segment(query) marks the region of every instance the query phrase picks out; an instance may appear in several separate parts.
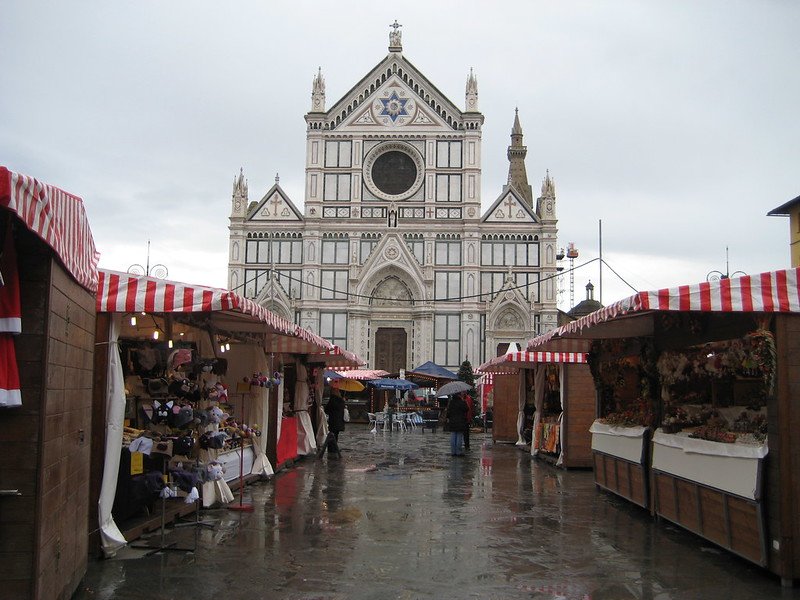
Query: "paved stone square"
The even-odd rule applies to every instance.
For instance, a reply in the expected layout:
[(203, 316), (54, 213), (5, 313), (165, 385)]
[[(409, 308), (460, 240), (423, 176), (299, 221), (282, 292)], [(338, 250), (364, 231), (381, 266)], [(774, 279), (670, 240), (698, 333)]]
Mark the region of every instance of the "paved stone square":
[(223, 509), (204, 511), (203, 518), (217, 522), (213, 529), (189, 527), (168, 530), (166, 540), (196, 551), (159, 553), (145, 558), (140, 550), (125, 550), (114, 560), (93, 561), (75, 599), (181, 598), (186, 599), (376, 599), (457, 598), (577, 600), (643, 600), (800, 598), (800, 590), (783, 590), (777, 577), (669, 523), (656, 521), (645, 511), (595, 488), (591, 471), (561, 471), (534, 459), (514, 446), (492, 444), (490, 434), (472, 434), (472, 451), (462, 459), (449, 456), (449, 433), (422, 431), (371, 433), (364, 426), (353, 424), (341, 435), (342, 460), (307, 458), (269, 481), (247, 486), (244, 501), (254, 503), (255, 512), (241, 513)]

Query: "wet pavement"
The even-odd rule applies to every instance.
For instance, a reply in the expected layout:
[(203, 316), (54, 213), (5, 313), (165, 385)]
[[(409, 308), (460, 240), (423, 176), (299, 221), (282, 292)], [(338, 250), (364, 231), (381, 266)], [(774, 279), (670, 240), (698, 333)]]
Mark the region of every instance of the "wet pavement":
[(306, 458), (269, 481), (248, 485), (243, 499), (256, 507), (250, 514), (222, 509), (203, 511), (204, 519), (215, 521), (215, 528), (185, 527), (167, 531), (166, 541), (195, 552), (165, 552), (142, 558), (142, 551), (125, 549), (115, 560), (90, 561), (88, 570), (75, 599), (283, 599), (300, 600), (458, 598), (561, 600), (800, 599), (800, 589), (782, 589), (777, 577), (667, 522), (655, 522), (647, 512), (594, 487), (591, 471), (560, 471), (509, 445), (492, 445), (491, 435), (472, 434), (472, 451), (464, 457), (449, 456), (449, 434), (416, 431), (372, 434), (363, 426), (350, 425), (341, 438), (342, 460)]

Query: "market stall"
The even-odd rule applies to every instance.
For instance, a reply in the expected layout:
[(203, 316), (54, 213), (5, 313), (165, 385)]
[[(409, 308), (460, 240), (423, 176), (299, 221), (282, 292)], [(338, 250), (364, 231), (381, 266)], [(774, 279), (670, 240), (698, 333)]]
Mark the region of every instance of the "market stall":
[(532, 455), (565, 468), (591, 466), (590, 436), (587, 430), (595, 416), (595, 395), (585, 353), (567, 352), (524, 352), (512, 350), (481, 365), (477, 372), (494, 373), (495, 386), (499, 385), (503, 391), (499, 394), (495, 390), (493, 433), (496, 441), (509, 441), (496, 438), (511, 429), (513, 423), (517, 446), (530, 445)]
[(82, 199), (50, 185), (0, 166), (0, 438), (3, 448), (0, 457), (0, 537), (3, 547), (0, 574), (3, 598), (71, 598), (87, 569), (87, 544), (92, 377), (92, 358), (95, 351), (94, 327), (97, 254)]
[(97, 297), (97, 339), (109, 340), (107, 349), (95, 362), (95, 419), (106, 424), (105, 431), (95, 431), (95, 438), (102, 438), (105, 451), (97, 452), (96, 478), (103, 478), (98, 501), (101, 542), (105, 554), (112, 555), (127, 539), (115, 522), (129, 522), (129, 531), (142, 531), (141, 516), (163, 490), (165, 477), (169, 486), (183, 492), (168, 501), (172, 517), (190, 511), (199, 492), (204, 506), (229, 502), (234, 498), (227, 483), (245, 475), (272, 475), (280, 433), (277, 400), (294, 380), (286, 382), (285, 374), (299, 356), (331, 349), (332, 344), (230, 291), (110, 271), (100, 270)]
[[(773, 571), (789, 584), (800, 575), (800, 551), (795, 549), (800, 531), (800, 479), (796, 475), (800, 461), (800, 449), (791, 426), (800, 418), (800, 383), (796, 376), (800, 355), (800, 293), (797, 268), (636, 294), (529, 342), (529, 349), (581, 349), (590, 352), (590, 363), (598, 390), (600, 419), (592, 426), (597, 483), (624, 496), (640, 484), (621, 465), (640, 465), (645, 489), (653, 495), (643, 503), (658, 516), (674, 522), (723, 547)], [(598, 455), (606, 467), (598, 466)]]

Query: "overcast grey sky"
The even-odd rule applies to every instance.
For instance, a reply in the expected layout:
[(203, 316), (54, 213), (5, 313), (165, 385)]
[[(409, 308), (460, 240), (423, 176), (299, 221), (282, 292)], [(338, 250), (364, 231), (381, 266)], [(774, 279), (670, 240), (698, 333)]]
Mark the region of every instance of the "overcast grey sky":
[[(225, 287), (231, 186), (241, 166), (249, 180), (250, 200), (260, 200), (280, 173), (280, 183), (301, 208), (305, 149), (305, 112), (309, 110), (312, 76), (322, 67), (330, 106), (387, 54), (388, 25), (396, 18), (402, 25), (404, 55), (461, 109), (470, 66), (478, 77), (480, 110), (484, 113), (482, 198), (484, 210), (496, 199), (507, 176), (506, 150), (517, 105), (527, 143), (527, 176), (537, 191), (547, 168), (555, 179), (561, 244), (574, 241), (581, 253), (576, 265), (598, 255), (598, 220), (603, 219), (603, 258), (636, 289), (649, 289), (702, 281), (710, 270), (725, 270), (725, 247), (730, 246), (730, 269), (755, 273), (789, 266), (788, 220), (764, 215), (771, 209), (800, 194), (800, 43), (800, 3), (793, 0), (519, 2), (407, 1), (395, 8), (359, 3), (352, 8), (328, 2), (99, 1), (53, 2), (14, 0), (4, 3), (0, 34), (3, 88), (0, 94), (0, 163), (83, 197), (104, 268), (121, 269), (146, 260), (147, 238), (151, 239), (150, 261), (167, 265), (170, 279)], [(604, 269), (603, 303), (629, 296), (632, 290)], [(587, 280), (598, 284), (597, 263), (575, 272), (576, 302), (584, 298)], [(568, 309), (568, 291), (559, 306)]]

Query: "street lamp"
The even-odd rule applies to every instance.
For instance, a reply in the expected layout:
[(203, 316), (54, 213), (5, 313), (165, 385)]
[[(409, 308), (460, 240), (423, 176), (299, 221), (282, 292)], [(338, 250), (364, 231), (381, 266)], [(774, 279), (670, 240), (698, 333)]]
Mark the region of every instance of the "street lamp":
[(139, 264), (133, 264), (128, 267), (127, 272), (131, 274), (139, 276), (143, 275), (150, 276), (160, 279), (166, 279), (168, 274), (168, 270), (166, 266), (162, 264), (156, 264), (151, 266), (149, 257), (150, 249), (150, 241), (148, 238), (147, 245), (147, 250), (146, 267)]
[(725, 274), (717, 270), (713, 270), (708, 273), (706, 278), (708, 282), (715, 282), (724, 279), (728, 279), (735, 276), (743, 276), (747, 274), (742, 271), (738, 270), (731, 273), (729, 271), (728, 248), (726, 245), (726, 269)]

